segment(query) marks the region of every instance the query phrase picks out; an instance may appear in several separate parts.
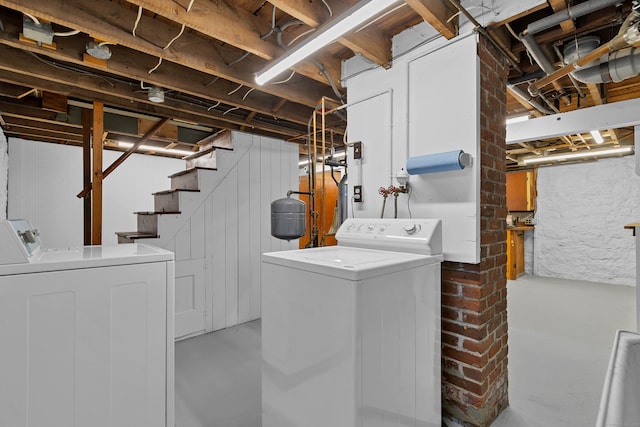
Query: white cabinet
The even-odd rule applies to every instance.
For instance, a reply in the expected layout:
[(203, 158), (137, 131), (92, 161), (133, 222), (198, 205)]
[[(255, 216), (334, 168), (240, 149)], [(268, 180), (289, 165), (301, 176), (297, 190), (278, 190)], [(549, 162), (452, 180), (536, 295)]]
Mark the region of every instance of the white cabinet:
[(110, 257), (82, 259), (82, 248), (76, 257), (55, 255), (56, 261), (24, 264), (18, 270), (32, 269), (13, 274), (11, 265), (0, 270), (0, 426), (95, 427), (142, 427), (174, 426), (174, 396), (173, 303), (174, 261), (171, 252), (133, 249), (134, 245), (122, 245), (130, 254), (112, 253)]

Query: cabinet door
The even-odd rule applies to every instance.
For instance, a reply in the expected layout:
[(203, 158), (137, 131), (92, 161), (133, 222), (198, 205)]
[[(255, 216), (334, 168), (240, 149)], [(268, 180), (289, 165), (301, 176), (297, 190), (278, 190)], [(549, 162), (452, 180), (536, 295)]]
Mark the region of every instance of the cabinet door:
[(166, 421), (167, 308), (166, 263), (146, 264), (18, 275), (0, 277), (0, 339), (3, 349), (0, 353), (0, 425), (4, 426), (91, 427), (164, 426)]

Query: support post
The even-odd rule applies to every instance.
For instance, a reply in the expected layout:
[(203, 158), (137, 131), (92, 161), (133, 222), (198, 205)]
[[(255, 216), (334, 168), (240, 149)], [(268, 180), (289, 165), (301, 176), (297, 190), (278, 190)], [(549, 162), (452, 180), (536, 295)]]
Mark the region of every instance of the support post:
[(92, 135), (93, 147), (93, 166), (92, 195), (91, 199), (92, 205), (92, 222), (91, 245), (102, 245), (102, 186), (103, 174), (102, 170), (103, 158), (103, 144), (104, 122), (104, 104), (99, 102), (93, 102), (93, 130)]
[[(92, 171), (91, 166), (91, 137), (92, 115), (91, 110), (84, 108), (82, 112), (83, 140), (83, 185), (86, 186), (91, 184)], [(92, 241), (92, 203), (90, 198), (84, 198), (83, 203), (84, 245), (90, 245)]]

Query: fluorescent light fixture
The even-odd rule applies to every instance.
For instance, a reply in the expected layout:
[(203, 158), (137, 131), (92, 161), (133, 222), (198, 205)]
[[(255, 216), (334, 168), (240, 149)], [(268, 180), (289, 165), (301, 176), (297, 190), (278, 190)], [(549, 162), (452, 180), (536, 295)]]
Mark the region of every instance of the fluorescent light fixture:
[(530, 119), (530, 115), (528, 112), (527, 114), (510, 117), (506, 119), (506, 125), (509, 125), (515, 123), (526, 121)]
[[(178, 155), (182, 155), (186, 156), (194, 154), (196, 152), (184, 150), (168, 149), (161, 147), (156, 147), (145, 145), (141, 145), (138, 149), (163, 153), (170, 154)], [(118, 146), (124, 148), (129, 148), (133, 146), (133, 143), (123, 142), (118, 141)]]
[(538, 157), (531, 157), (523, 159), (522, 162), (524, 165), (536, 163), (541, 163), (553, 161), (559, 161), (582, 158), (599, 157), (608, 155), (630, 153), (633, 151), (633, 147), (629, 146), (600, 150), (592, 150), (561, 154)]
[(596, 144), (601, 144), (605, 141), (604, 140), (601, 134), (598, 130), (594, 130), (590, 132), (590, 133)]
[(322, 28), (300, 44), (289, 51), (279, 58), (269, 64), (258, 73), (256, 77), (256, 83), (262, 85), (317, 51), (323, 47), (331, 43), (343, 35), (369, 20), (379, 13), (400, 1), (398, 0), (361, 0), (338, 17)]

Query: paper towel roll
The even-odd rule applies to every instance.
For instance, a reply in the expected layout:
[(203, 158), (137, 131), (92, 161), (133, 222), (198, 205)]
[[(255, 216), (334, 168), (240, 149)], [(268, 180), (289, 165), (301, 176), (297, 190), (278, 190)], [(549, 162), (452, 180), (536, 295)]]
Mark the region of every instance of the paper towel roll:
[(412, 175), (437, 172), (441, 172), (453, 170), (460, 170), (471, 164), (471, 155), (463, 152), (462, 150), (455, 150), (455, 151), (412, 157), (407, 160), (406, 167), (407, 172)]

